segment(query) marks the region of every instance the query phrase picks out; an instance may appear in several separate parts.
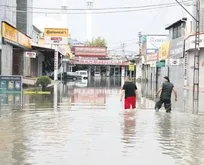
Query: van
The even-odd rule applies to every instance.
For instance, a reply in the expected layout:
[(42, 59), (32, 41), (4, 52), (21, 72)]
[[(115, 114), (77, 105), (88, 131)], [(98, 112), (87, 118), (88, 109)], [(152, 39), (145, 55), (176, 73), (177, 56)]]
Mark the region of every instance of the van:
[(77, 75), (79, 75), (83, 78), (81, 79), (88, 79), (88, 72), (85, 70), (79, 70), (81, 71), (76, 71)]

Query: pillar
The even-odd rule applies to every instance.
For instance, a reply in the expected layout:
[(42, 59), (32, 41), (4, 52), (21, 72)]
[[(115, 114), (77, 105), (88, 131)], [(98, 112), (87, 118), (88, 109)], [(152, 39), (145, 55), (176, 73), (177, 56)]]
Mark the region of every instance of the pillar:
[(2, 49), (1, 60), (1, 75), (12, 75), (13, 65), (13, 46), (8, 44), (4, 44), (6, 45), (2, 45)]

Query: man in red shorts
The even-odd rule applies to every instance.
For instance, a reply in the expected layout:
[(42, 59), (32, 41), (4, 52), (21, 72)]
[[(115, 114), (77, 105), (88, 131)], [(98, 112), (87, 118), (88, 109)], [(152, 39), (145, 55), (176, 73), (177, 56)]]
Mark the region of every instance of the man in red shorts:
[(136, 94), (137, 88), (135, 84), (131, 81), (129, 77), (128, 78), (127, 76), (124, 84), (121, 90), (121, 100), (120, 98), (121, 102), (123, 97), (125, 94), (125, 98), (124, 107), (126, 109), (131, 109), (129, 108), (135, 109), (136, 107)]

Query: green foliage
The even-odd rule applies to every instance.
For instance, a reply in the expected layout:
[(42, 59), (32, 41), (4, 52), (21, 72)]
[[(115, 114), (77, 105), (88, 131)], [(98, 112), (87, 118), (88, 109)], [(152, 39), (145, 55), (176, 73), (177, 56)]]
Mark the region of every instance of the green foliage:
[(105, 39), (100, 37), (98, 37), (94, 39), (93, 37), (92, 41), (86, 41), (85, 44), (87, 46), (100, 47), (107, 47), (107, 44)]
[(45, 89), (50, 83), (51, 85), (51, 79), (47, 76), (42, 76), (38, 78), (36, 82), (37, 87), (38, 86), (41, 85), (42, 89), (42, 90), (46, 90)]

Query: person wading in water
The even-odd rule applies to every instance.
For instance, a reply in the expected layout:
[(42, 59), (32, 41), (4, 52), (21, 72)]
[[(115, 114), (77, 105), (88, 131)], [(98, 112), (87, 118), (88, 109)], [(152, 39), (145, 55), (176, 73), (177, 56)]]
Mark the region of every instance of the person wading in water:
[(121, 89), (121, 96), (120, 100), (122, 101), (122, 100), (125, 94), (124, 108), (127, 109), (131, 109), (129, 108), (135, 109), (136, 107), (136, 98), (137, 86), (131, 81), (129, 77), (126, 77), (125, 82), (122, 88)]
[(171, 95), (173, 90), (175, 97), (175, 101), (177, 101), (177, 93), (175, 89), (173, 84), (172, 84), (167, 76), (164, 77), (164, 82), (161, 88), (157, 91), (156, 96), (158, 96), (161, 92), (160, 99), (157, 103), (156, 101), (155, 109), (156, 111), (160, 111), (159, 110), (162, 106), (163, 102), (164, 104), (164, 105), (166, 112), (171, 112)]

